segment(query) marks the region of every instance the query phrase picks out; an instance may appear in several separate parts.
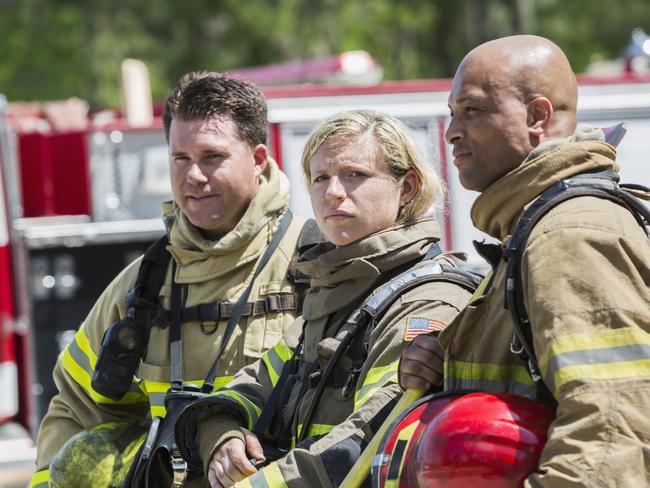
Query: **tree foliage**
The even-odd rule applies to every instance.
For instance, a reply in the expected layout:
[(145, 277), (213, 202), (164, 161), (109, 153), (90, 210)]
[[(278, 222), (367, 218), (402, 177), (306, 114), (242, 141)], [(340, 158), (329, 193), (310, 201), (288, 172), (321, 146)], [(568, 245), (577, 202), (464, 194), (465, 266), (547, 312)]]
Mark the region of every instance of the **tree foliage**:
[(650, 30), (650, 11), (645, 0), (621, 0), (615, 3), (603, 0), (357, 0), (191, 0), (162, 2), (145, 0), (0, 0), (0, 91), (11, 100), (41, 100), (78, 96), (86, 99), (94, 106), (114, 106), (120, 103), (119, 67), (122, 59), (131, 57), (143, 60), (149, 68), (154, 97), (159, 100), (184, 72), (198, 69), (221, 70), (334, 54), (345, 50), (362, 49), (369, 51), (384, 67), (387, 79), (450, 77), (464, 54), (473, 47), (489, 39), (515, 33), (543, 34), (558, 43), (567, 53), (576, 71), (583, 71), (592, 60), (619, 57), (635, 26)]

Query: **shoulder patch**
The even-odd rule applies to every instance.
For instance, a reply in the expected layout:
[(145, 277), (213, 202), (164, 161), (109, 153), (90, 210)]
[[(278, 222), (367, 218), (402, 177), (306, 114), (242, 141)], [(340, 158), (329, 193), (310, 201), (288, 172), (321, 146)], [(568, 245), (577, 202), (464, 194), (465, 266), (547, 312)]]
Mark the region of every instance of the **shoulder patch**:
[(441, 331), (448, 326), (445, 322), (421, 316), (411, 316), (406, 319), (407, 321), (404, 340), (407, 341), (412, 341), (417, 335)]

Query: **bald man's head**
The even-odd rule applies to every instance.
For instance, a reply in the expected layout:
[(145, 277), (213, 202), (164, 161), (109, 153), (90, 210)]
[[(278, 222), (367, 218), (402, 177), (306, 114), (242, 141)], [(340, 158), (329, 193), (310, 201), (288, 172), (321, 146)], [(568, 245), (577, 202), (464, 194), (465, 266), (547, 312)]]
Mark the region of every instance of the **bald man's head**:
[(488, 42), (472, 50), (462, 61), (453, 80), (449, 101), (452, 118), (447, 134), (447, 141), (454, 146), (454, 162), (459, 168), (461, 182), (466, 188), (481, 191), (522, 162), (532, 149), (544, 141), (573, 134), (576, 124), (577, 85), (567, 58), (558, 46), (543, 37), (523, 35), (503, 38)]

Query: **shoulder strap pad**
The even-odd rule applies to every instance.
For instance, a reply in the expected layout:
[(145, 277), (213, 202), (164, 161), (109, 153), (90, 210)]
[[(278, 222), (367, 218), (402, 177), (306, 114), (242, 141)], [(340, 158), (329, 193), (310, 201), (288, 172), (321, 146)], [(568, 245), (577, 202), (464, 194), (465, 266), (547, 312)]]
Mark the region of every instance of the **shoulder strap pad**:
[(472, 292), (477, 288), (482, 277), (467, 270), (454, 266), (440, 263), (431, 259), (422, 262), (409, 270), (397, 276), (376, 290), (360, 307), (376, 322), (381, 315), (401, 296), (408, 291), (424, 283), (441, 281), (454, 283)]

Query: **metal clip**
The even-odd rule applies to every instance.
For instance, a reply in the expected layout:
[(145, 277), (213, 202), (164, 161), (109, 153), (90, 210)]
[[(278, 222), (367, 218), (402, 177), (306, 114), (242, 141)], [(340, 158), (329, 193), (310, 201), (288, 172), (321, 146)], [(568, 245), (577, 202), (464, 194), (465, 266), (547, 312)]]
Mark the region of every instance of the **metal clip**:
[(170, 459), (171, 465), (173, 472), (173, 479), (172, 488), (183, 488), (187, 475), (187, 464), (184, 459), (180, 455), (180, 453), (174, 450), (170, 455)]
[(517, 354), (517, 355), (521, 354), (524, 350), (524, 346), (523, 344), (519, 339), (517, 333), (513, 334), (513, 338), (510, 345), (510, 350), (513, 354)]
[(342, 395), (345, 400), (349, 399), (354, 393), (355, 386), (359, 376), (361, 372), (361, 368), (353, 368), (349, 373), (345, 383), (342, 389)]

